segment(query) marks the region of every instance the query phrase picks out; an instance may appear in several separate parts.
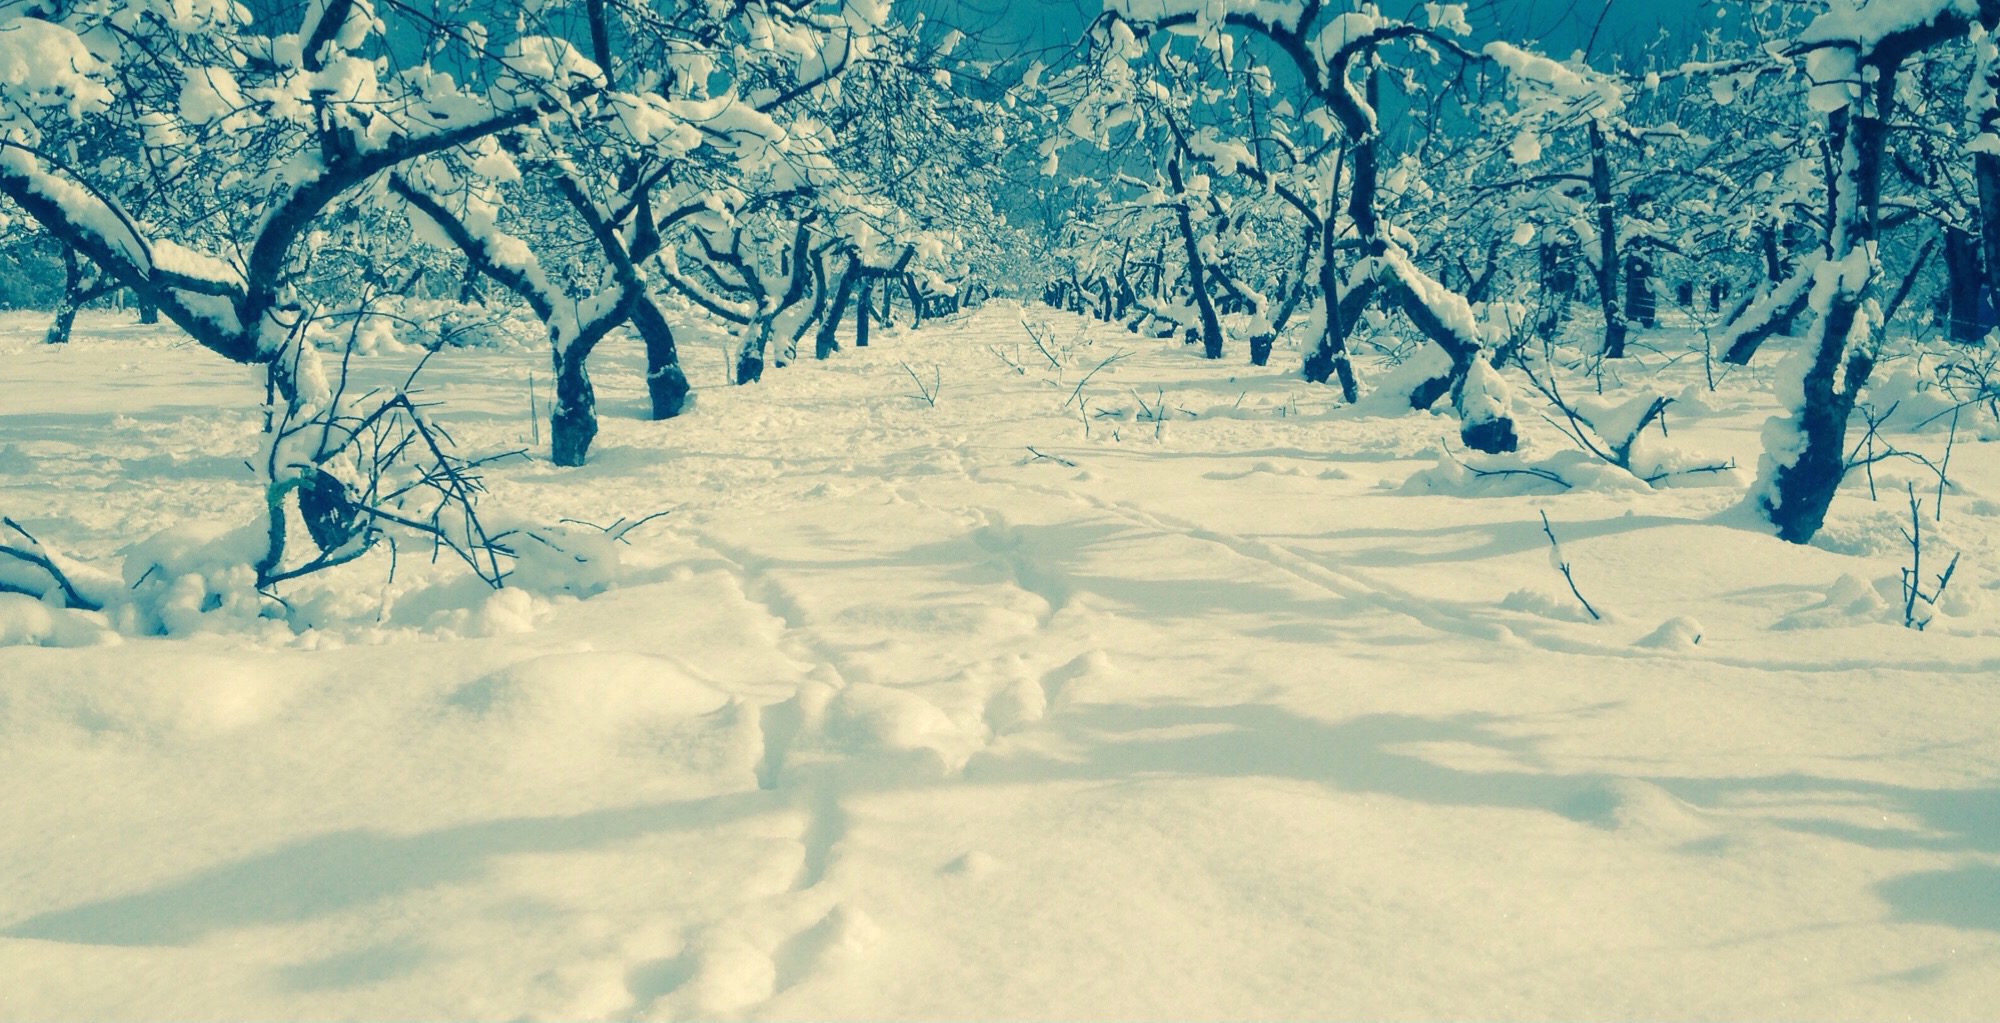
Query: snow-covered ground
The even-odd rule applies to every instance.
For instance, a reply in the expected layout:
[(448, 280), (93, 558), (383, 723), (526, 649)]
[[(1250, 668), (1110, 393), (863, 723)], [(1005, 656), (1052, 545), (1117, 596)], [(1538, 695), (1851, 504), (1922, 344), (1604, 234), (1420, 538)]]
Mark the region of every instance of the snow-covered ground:
[[(1552, 428), (1524, 414), (1525, 464), (1563, 469), (1574, 490), (1522, 476), (1472, 478), (1441, 450), (1449, 419), (1337, 409), (1323, 388), (1048, 312), (1000, 305), (730, 389), (714, 339), (685, 338), (699, 401), (683, 420), (644, 423), (636, 344), (609, 344), (595, 368), (606, 426), (586, 469), (515, 458), (488, 466), (485, 512), (554, 526), (671, 513), (635, 529), (584, 600), (551, 586), (496, 593), (407, 545), (390, 580), (386, 552), (285, 589), (297, 626), (216, 610), (169, 639), (112, 635), (86, 621), (83, 647), (0, 646), (0, 1018), (1189, 1017), (1977, 1018), (2000, 1006), (2000, 467), (1990, 425), (1962, 425), (1927, 565), (1964, 552), (1943, 609), (1926, 632), (1904, 629), (1896, 588), (1914, 469), (1877, 465), (1878, 502), (1858, 473), (1815, 547), (1781, 544), (1739, 506), (1771, 401), (1767, 369), (1737, 372), (1711, 393), (1679, 334), (1610, 381), (1610, 398), (1664, 389), (1673, 446), (1745, 467), (1656, 489), (1574, 460)], [(161, 529), (256, 522), (260, 378), (156, 329), (87, 315), (72, 346), (41, 347), (38, 318), (0, 321), (0, 513), (104, 572)], [(546, 409), (546, 356), (526, 349), (440, 353), (420, 378), (465, 453), (535, 446), (530, 377)], [(1551, 562), (1544, 511), (1583, 596), (1605, 617), (1592, 622)], [(413, 355), (359, 359), (365, 381), (399, 381)], [(54, 640), (13, 599), (15, 636)], [(1938, 426), (1897, 440), (1936, 455), (1946, 436)], [(1056, 350), (1038, 351), (1020, 316), (1049, 323)]]

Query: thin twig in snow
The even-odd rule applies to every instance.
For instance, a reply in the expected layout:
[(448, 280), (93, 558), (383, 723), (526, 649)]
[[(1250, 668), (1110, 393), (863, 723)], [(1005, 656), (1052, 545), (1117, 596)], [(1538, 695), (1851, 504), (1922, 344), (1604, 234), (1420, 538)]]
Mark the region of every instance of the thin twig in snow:
[(1567, 583), (1571, 592), (1595, 622), (1602, 618), (1586, 598), (1581, 594), (1574, 580), (1570, 564), (1563, 556), (1545, 511), (1541, 511), (1540, 514), (1545, 534), (1549, 540), (1557, 568)]
[(1034, 456), (1026, 461), (1030, 462), (1041, 460), (1050, 460), (1066, 467), (1075, 468), (1077, 463), (1060, 457), (1042, 453), (1030, 445), (1026, 449)]
[(1085, 384), (1100, 371), (1113, 363), (1129, 356), (1131, 353), (1122, 351), (1104, 359), (1079, 381), (1069, 398), (1065, 402), (1064, 407), (1066, 408), (1078, 398)]

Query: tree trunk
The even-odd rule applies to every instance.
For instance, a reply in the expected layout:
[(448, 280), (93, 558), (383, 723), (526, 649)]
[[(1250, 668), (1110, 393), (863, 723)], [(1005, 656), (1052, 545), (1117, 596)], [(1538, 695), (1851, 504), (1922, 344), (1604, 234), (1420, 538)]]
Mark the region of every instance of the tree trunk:
[(872, 276), (862, 278), (855, 300), (855, 348), (865, 348), (869, 346), (872, 314), (872, 297), (875, 281)]
[(815, 358), (825, 359), (838, 352), (837, 331), (838, 325), (843, 318), (854, 291), (857, 265), (851, 261), (849, 266), (844, 270), (826, 315), (822, 322), (816, 339)]
[(1441, 318), (1428, 299), (1397, 270), (1389, 285), (1393, 297), (1420, 332), (1449, 354), (1453, 364), (1449, 376), (1432, 381), (1431, 387), (1412, 393), (1412, 405), (1423, 409), (1449, 393), (1460, 414), (1460, 440), (1470, 448), (1488, 453), (1512, 452), (1518, 448), (1517, 430), (1509, 410), (1501, 409), (1495, 414), (1470, 417), (1464, 391), (1474, 369), (1474, 362), (1486, 353), (1479, 344), (1462, 337)]
[(765, 352), (768, 346), (772, 328), (771, 320), (761, 317), (748, 328), (745, 341), (739, 350), (734, 375), (735, 383), (739, 385), (754, 383), (760, 380), (765, 367)]
[(1223, 338), (1218, 316), (1207, 286), (1205, 269), (1192, 223), (1178, 158), (1167, 163), (1168, 175), (1177, 200), (1176, 217), (1187, 262), (1189, 283), (1199, 320), (1200, 334), (1205, 357), (1218, 360), (1223, 354)]
[[(1764, 259), (1766, 276), (1769, 288), (1775, 289), (1792, 275), (1792, 268), (1780, 245), (1781, 235), (1774, 227), (1767, 225), (1759, 228), (1760, 241)], [(1804, 308), (1804, 297), (1802, 293), (1798, 302), (1786, 305), (1778, 314), (1765, 336), (1789, 336), (1796, 331), (1796, 318)]]
[(45, 343), (53, 345), (68, 343), (84, 290), (81, 261), (73, 248), (65, 246), (63, 256), (65, 274), (64, 291), (55, 311), (53, 320), (45, 336)]
[(1979, 204), (1978, 208), (1983, 299), (1979, 304), (1989, 306), (2000, 305), (2000, 155), (1980, 151), (1975, 155), (1974, 162)]
[(1982, 287), (1979, 242), (1971, 233), (1947, 225), (1944, 229), (1944, 253), (1949, 301), (1949, 335), (1954, 342), (1967, 343), (1977, 342), (1985, 333), (1981, 318), (1980, 300)]
[(648, 297), (641, 296), (634, 305), (632, 321), (644, 344), (647, 358), (646, 382), (651, 404), (652, 419), (656, 421), (674, 418), (684, 410), (691, 387), (679, 362), (676, 343), (667, 321)]
[(1603, 356), (1607, 358), (1624, 358), (1627, 326), (1618, 309), (1618, 248), (1616, 232), (1616, 212), (1612, 193), (1606, 141), (1601, 126), (1593, 119), (1587, 124), (1591, 159), (1591, 181), (1599, 236), (1598, 283), (1599, 298), (1604, 322)]
[(471, 304), (478, 300), (480, 274), (476, 265), (468, 264), (466, 272), (461, 282), (457, 300), (461, 304)]
[(1301, 369), (1306, 380), (1316, 383), (1337, 379), (1344, 401), (1352, 403), (1358, 400), (1358, 384), (1353, 371), (1345, 339), (1378, 288), (1371, 276), (1344, 295), (1340, 289), (1340, 271), (1335, 261), (1335, 226), (1329, 219), (1320, 226), (1318, 278), (1323, 310), (1320, 336)]
[(1318, 246), (1319, 231), (1316, 225), (1308, 223), (1304, 229), (1304, 236), (1298, 263), (1281, 283), (1281, 289), (1284, 295), (1278, 314), (1271, 322), (1268, 330), (1252, 338), (1250, 344), (1252, 365), (1261, 367), (1267, 365), (1276, 340), (1285, 330), (1307, 290), (1306, 274)]
[(550, 416), (551, 458), (557, 466), (575, 467), (584, 465), (588, 451), (598, 431), (594, 393), (586, 366), (588, 350), (574, 346), (553, 356), (556, 393)]
[(1814, 356), (1800, 383), (1801, 399), (1780, 430), (1766, 429), (1768, 482), (1758, 504), (1783, 540), (1804, 545), (1818, 532), (1845, 473), (1845, 438), (1852, 409), (1874, 366), (1873, 331), (1863, 324), (1860, 339), (1853, 336), (1873, 274), (1865, 259), (1865, 249), (1875, 236), (1881, 163), (1896, 72), (1894, 65), (1881, 68), (1872, 110), (1855, 108), (1869, 99), (1860, 99), (1829, 114), (1830, 134), (1840, 154), (1838, 172), (1828, 180), (1830, 254), (1817, 272), (1832, 278), (1822, 282), (1827, 298), (1815, 327)]
[[(1301, 368), (1306, 380), (1322, 383), (1338, 377), (1345, 402), (1358, 400), (1358, 390), (1345, 340), (1379, 287), (1372, 275), (1343, 296), (1339, 289), (1340, 276), (1335, 260), (1335, 218), (1330, 214), (1321, 225), (1319, 279), (1324, 311), (1321, 337)], [(1352, 152), (1354, 178), (1347, 204), (1348, 215), (1369, 256), (1377, 256), (1383, 251), (1374, 201), (1378, 179), (1375, 136), (1371, 136), (1354, 145)], [(1371, 101), (1378, 91), (1374, 73), (1370, 70), (1366, 85)]]
[(782, 367), (796, 357), (797, 347), (815, 323), (823, 323), (830, 300), (824, 259), (825, 253), (823, 249), (811, 253), (813, 302), (808, 314), (798, 322), (788, 339), (785, 347), (776, 361), (777, 366)]
[(1652, 287), (1650, 263), (1636, 257), (1629, 257), (1625, 267), (1624, 294), (1624, 315), (1627, 322), (1636, 322), (1650, 329), (1657, 324), (1657, 300)]
[(911, 308), (912, 322), (912, 329), (920, 328), (924, 319), (927, 314), (924, 305), (924, 301), (916, 282), (915, 274), (906, 273), (901, 277), (906, 298)]

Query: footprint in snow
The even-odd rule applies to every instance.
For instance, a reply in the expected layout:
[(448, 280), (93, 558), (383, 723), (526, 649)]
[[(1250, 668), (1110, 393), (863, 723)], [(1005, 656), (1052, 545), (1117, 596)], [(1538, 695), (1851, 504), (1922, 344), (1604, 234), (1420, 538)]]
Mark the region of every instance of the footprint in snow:
[(713, 1018), (743, 1014), (779, 994), (824, 973), (842, 968), (861, 960), (877, 943), (881, 932), (866, 912), (838, 903), (816, 921), (766, 949), (732, 927), (711, 929), (695, 937), (677, 955), (636, 964), (624, 976), (632, 1007), (625, 1015), (636, 1017), (671, 1016), (685, 1018)]

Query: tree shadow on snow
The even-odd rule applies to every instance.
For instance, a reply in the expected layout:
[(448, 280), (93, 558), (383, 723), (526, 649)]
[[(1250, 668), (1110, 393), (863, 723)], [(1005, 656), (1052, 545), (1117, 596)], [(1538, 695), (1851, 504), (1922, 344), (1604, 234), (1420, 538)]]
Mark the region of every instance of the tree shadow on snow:
[[(695, 800), (612, 808), (573, 815), (498, 819), (403, 835), (358, 829), (317, 835), (207, 869), (149, 890), (34, 916), (0, 930), (7, 937), (114, 946), (178, 946), (191, 944), (214, 932), (238, 927), (306, 921), (415, 890), (479, 879), (494, 858), (508, 854), (582, 851), (652, 834), (696, 830), (751, 817), (788, 805), (768, 792), (751, 791)], [(385, 968), (365, 955), (362, 961), (309, 964), (295, 980), (305, 986), (331, 983)]]
[[(1733, 819), (1777, 795), (1847, 808), (1861, 802), (1914, 826), (1869, 828), (1821, 817), (1754, 813), (1760, 823), (1876, 849), (1937, 851), (1979, 855), (2000, 854), (2000, 788), (1929, 789), (1793, 773), (1742, 777), (1645, 776), (1545, 771), (1533, 738), (1509, 733), (1509, 719), (1479, 712), (1433, 717), (1378, 713), (1339, 721), (1316, 720), (1268, 705), (1207, 706), (1138, 704), (1075, 706), (1059, 715), (1077, 753), (1056, 758), (1028, 752), (977, 756), (965, 771), (968, 779), (1000, 785), (1050, 779), (1121, 780), (1139, 777), (1280, 777), (1320, 783), (1338, 791), (1377, 794), (1428, 804), (1542, 811), (1605, 830), (1616, 830), (1652, 811), (1629, 805), (1625, 781), (1654, 785), (1696, 814), (1724, 811)], [(1893, 920), (2000, 932), (2000, 864), (1976, 863), (1900, 876), (1875, 885)], [(1495, 770), (1466, 770), (1439, 764), (1415, 750), (1425, 743), (1482, 749), (1520, 766)], [(1719, 844), (1688, 843), (1682, 853), (1725, 855), (1729, 847), (1725, 835)]]
[[(1539, 754), (1537, 737), (1518, 734), (1518, 720), (1478, 712), (1435, 717), (1386, 713), (1323, 721), (1267, 704), (1212, 706), (1160, 703), (1067, 705), (1044, 723), (1062, 740), (1051, 751), (1016, 743), (979, 754), (956, 776), (907, 771), (840, 771), (837, 789), (855, 794), (949, 786), (1176, 778), (1275, 777), (1313, 782), (1341, 792), (1377, 794), (1426, 804), (1546, 812), (1596, 829), (1615, 830), (1639, 823), (1657, 808), (1631, 804), (1631, 782), (1653, 785), (1697, 815), (1718, 811), (1726, 822), (1747, 820), (1869, 847), (1985, 854), (2000, 852), (2000, 789), (1924, 789), (1798, 774), (1712, 778), (1555, 771)], [(754, 790), (700, 799), (604, 809), (571, 815), (507, 818), (407, 834), (352, 829), (306, 838), (146, 890), (35, 916), (0, 930), (7, 937), (120, 946), (184, 946), (226, 929), (309, 920), (417, 890), (478, 880), (498, 856), (590, 850), (655, 834), (694, 831), (797, 808), (797, 788), (789, 784), (778, 792)], [(1891, 920), (2000, 931), (2000, 867), (1980, 863), (1901, 876), (1876, 885)], [(383, 947), (300, 965), (282, 980), (297, 988), (366, 984), (405, 971), (420, 952)], [(1913, 828), (1862, 829), (1821, 818), (1773, 816), (1756, 810), (1778, 794), (1850, 808), (1859, 801), (1921, 823)], [(1472, 750), (1504, 767), (1474, 770), (1440, 764), (1423, 750), (1426, 745)], [(1688, 855), (1727, 854), (1727, 841), (1715, 848), (1681, 847)]]
[[(1440, 527), (1408, 529), (1372, 528), (1327, 532), (1298, 538), (1322, 544), (1336, 544), (1360, 540), (1382, 540), (1387, 542), (1367, 547), (1338, 547), (1337, 560), (1342, 563), (1373, 567), (1404, 567), (1418, 564), (1457, 562), (1502, 557), (1548, 548), (1549, 542), (1539, 519), (1529, 517), (1517, 521), (1457, 523)], [(1620, 515), (1588, 520), (1552, 520), (1563, 542), (1572, 544), (1591, 539), (1662, 527), (1719, 525), (1713, 517), (1677, 517), (1653, 515)], [(1424, 539), (1441, 541), (1445, 546), (1434, 547), (1412, 542)]]
[(1958, 928), (2000, 932), (2000, 866), (1988, 863), (1967, 865), (1951, 869), (1907, 874), (1876, 885), (1876, 892), (1890, 904), (1892, 919), (1903, 922), (1937, 924)]
[[(1058, 778), (1074, 780), (1119, 780), (1137, 777), (1280, 777), (1315, 782), (1340, 791), (1382, 794), (1429, 804), (1541, 810), (1602, 827), (1616, 803), (1607, 774), (1563, 775), (1536, 770), (1535, 739), (1502, 733), (1503, 717), (1472, 712), (1441, 717), (1378, 714), (1325, 722), (1268, 705), (1201, 706), (1197, 705), (1087, 705), (1064, 710), (1060, 719), (1083, 751), (1078, 758), (1047, 759), (1030, 754), (979, 757), (965, 769), (968, 779), (1001, 784)], [(1442, 743), (1481, 747), (1525, 765), (1520, 771), (1466, 771), (1442, 765), (1402, 747)]]

